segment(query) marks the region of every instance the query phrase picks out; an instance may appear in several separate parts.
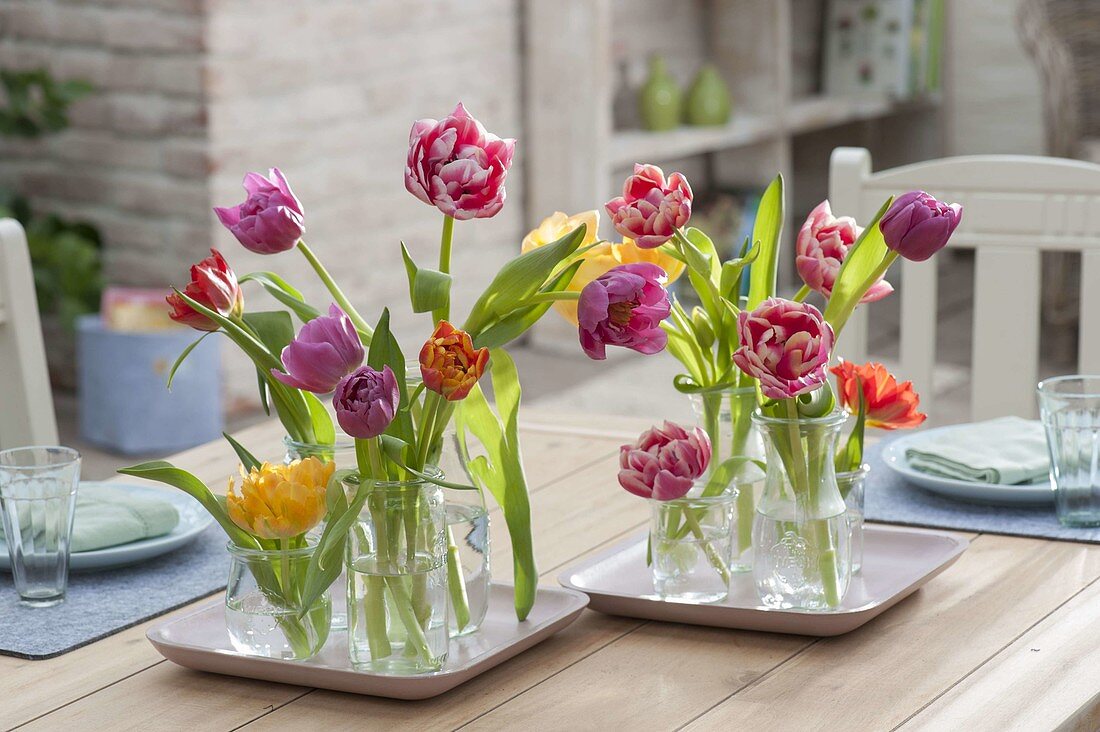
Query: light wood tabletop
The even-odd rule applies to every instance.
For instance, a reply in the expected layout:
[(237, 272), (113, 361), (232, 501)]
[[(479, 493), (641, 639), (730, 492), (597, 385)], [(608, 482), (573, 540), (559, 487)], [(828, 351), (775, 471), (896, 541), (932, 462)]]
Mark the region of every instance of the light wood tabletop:
[[(434, 730), (439, 729), (628, 730), (917, 730), (1098, 729), (1100, 720), (1100, 546), (964, 533), (972, 544), (955, 565), (893, 609), (848, 635), (821, 639), (668, 624), (607, 616), (589, 610), (561, 634), (442, 696), (421, 702), (403, 702), (189, 671), (162, 659), (145, 638), (148, 622), (54, 659), (36, 662), (0, 656), (0, 728), (63, 730)], [(563, 568), (645, 526), (647, 505), (616, 485), (617, 447), (644, 427), (638, 420), (528, 414), (521, 430), (531, 491), (535, 547), (543, 583), (552, 585)], [(222, 442), (175, 455), (171, 461), (219, 487), (236, 467), (232, 452)], [(272, 422), (239, 433), (244, 444), (266, 446), (268, 458), (280, 457), (281, 428)], [(494, 578), (511, 580), (508, 535), (498, 521), (491, 546)], [(176, 611), (180, 615), (209, 600)]]

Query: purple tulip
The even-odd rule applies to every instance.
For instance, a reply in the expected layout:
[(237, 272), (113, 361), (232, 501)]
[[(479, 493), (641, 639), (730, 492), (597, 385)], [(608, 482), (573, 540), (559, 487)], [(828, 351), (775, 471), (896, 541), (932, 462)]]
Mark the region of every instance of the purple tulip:
[(214, 211), (223, 225), (232, 232), (245, 248), (259, 254), (274, 254), (291, 249), (301, 238), (305, 230), (303, 208), (279, 168), (270, 168), (269, 178), (252, 171), (245, 176), (243, 185), (249, 197), (242, 203), (232, 207), (215, 207)]
[(958, 204), (945, 204), (923, 191), (912, 191), (897, 198), (879, 223), (887, 247), (907, 259), (914, 261), (925, 261), (945, 246), (961, 220), (963, 208)]
[(657, 265), (645, 262), (617, 266), (586, 285), (581, 292), (578, 304), (579, 338), (583, 350), (591, 359), (602, 360), (606, 358), (605, 345), (626, 347), (644, 354), (656, 353), (666, 348), (667, 336), (659, 324), (671, 313), (668, 293), (664, 286), (667, 279), (665, 271)]
[(360, 365), (364, 357), (364, 350), (358, 334), (347, 315), (337, 305), (331, 304), (328, 316), (317, 317), (304, 325), (295, 339), (282, 350), (281, 356), (284, 372), (272, 369), (272, 375), (289, 386), (319, 394), (331, 392), (340, 380)]
[(374, 438), (384, 433), (396, 414), (400, 404), (400, 391), (395, 375), (388, 365), (380, 372), (365, 364), (342, 379), (337, 386), (333, 398), (333, 403), (340, 426), (350, 436), (362, 439)]

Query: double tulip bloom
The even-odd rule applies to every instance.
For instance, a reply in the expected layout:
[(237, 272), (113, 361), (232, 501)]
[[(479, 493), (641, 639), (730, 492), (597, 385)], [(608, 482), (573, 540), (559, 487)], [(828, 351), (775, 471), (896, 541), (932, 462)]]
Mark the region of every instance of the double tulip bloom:
[(689, 431), (674, 423), (666, 421), (661, 428), (655, 427), (643, 433), (635, 445), (623, 445), (620, 449), (620, 468), (618, 479), (621, 486), (629, 492), (642, 497), (658, 500), (670, 500), (683, 497), (690, 491), (695, 481), (707, 471), (712, 455), (712, 448), (709, 436), (700, 428), (696, 427)]
[(248, 194), (245, 202), (233, 207), (215, 207), (214, 211), (223, 225), (232, 233), (245, 248), (259, 254), (273, 254), (289, 250), (300, 240), (305, 230), (303, 207), (292, 191), (285, 177), (277, 167), (269, 170), (269, 178), (254, 172), (247, 173), (242, 184)]
[(882, 364), (871, 362), (859, 366), (847, 361), (843, 361), (830, 370), (837, 378), (837, 394), (840, 405), (852, 414), (858, 413), (860, 401), (860, 386), (861, 382), (865, 409), (865, 424), (869, 427), (889, 430), (913, 428), (923, 423), (928, 416), (918, 411), (919, 397), (914, 390), (911, 380), (899, 384), (896, 379)]
[[(217, 250), (211, 249), (211, 255), (190, 268), (191, 281), (183, 288), (183, 293), (200, 304), (228, 318), (239, 318), (243, 312), (243, 295), (236, 276), (224, 258)], [(169, 315), (172, 320), (202, 331), (218, 331), (219, 325), (194, 309), (175, 292), (165, 298), (171, 309)]]
[(455, 328), (446, 321), (441, 321), (418, 355), (425, 388), (441, 395), (448, 401), (458, 401), (465, 398), (483, 374), (489, 359), (489, 350), (485, 348), (475, 349), (469, 334)]
[(807, 303), (799, 303), (780, 298), (770, 298), (751, 311), (740, 311), (737, 326), (740, 346), (733, 356), (734, 363), (747, 374), (759, 380), (761, 391), (768, 399), (784, 399), (813, 391), (826, 381), (826, 371), (834, 339), (834, 332), (819, 310)]
[[(586, 234), (578, 249), (584, 250), (579, 256), (581, 264), (565, 291), (580, 293), (586, 285), (616, 266), (646, 262), (657, 265), (666, 272), (668, 286), (676, 281), (685, 269), (684, 263), (660, 249), (641, 249), (629, 237), (620, 242), (598, 242), (599, 212), (593, 210), (570, 216), (560, 212), (556, 212), (542, 221), (537, 228), (528, 233), (522, 243), (522, 254), (556, 241), (577, 228), (582, 222), (586, 227)], [(573, 325), (578, 325), (576, 301), (556, 301), (554, 308)]]
[(671, 308), (668, 293), (664, 286), (667, 279), (665, 271), (656, 265), (644, 262), (617, 266), (595, 279), (582, 289), (578, 303), (579, 338), (583, 351), (594, 360), (606, 359), (606, 345), (625, 347), (644, 354), (652, 354), (663, 350), (667, 343), (667, 334), (661, 329), (660, 322), (669, 316)]
[(326, 488), (335, 470), (335, 463), (323, 463), (314, 456), (301, 460), (296, 460), (287, 465), (265, 463), (246, 472), (242, 466), (240, 470), (241, 479), (240, 494), (236, 494), (233, 478), (229, 480), (226, 502), (229, 517), (237, 526), (254, 536), (265, 539), (288, 539), (305, 533), (317, 525), (326, 513)]
[[(829, 298), (843, 262), (849, 251), (861, 234), (862, 230), (851, 217), (834, 217), (827, 199), (813, 209), (799, 231), (796, 242), (796, 267), (799, 274), (809, 288)], [(860, 303), (870, 303), (884, 298), (893, 291), (893, 287), (887, 282), (880, 278), (861, 299)]]
[(333, 402), (338, 422), (345, 433), (355, 438), (364, 439), (374, 438), (383, 434), (393, 420), (400, 406), (401, 396), (396, 377), (389, 366), (384, 366), (382, 372), (365, 365), (360, 367), (341, 380), (334, 391)]
[(641, 249), (652, 249), (660, 246), (673, 237), (675, 229), (685, 226), (690, 218), (693, 194), (685, 177), (676, 171), (666, 180), (662, 169), (653, 165), (636, 164), (632, 175), (625, 181), (623, 195), (607, 202), (605, 206), (615, 228), (622, 236), (631, 238)]
[(962, 207), (958, 204), (945, 204), (923, 191), (912, 191), (897, 198), (879, 223), (886, 245), (904, 258), (918, 262), (927, 260), (946, 245), (950, 237), (961, 221)]
[(452, 114), (441, 120), (423, 119), (416, 121), (411, 130), (405, 174), (405, 188), (423, 202), (434, 206), (444, 214), (460, 220), (492, 217), (502, 209), (506, 197), (505, 180), (513, 158), (515, 139), (502, 139), (486, 131), (482, 125), (468, 113), (462, 104), (458, 104)]
[(327, 316), (317, 317), (304, 325), (294, 340), (281, 351), (281, 359), (285, 373), (272, 368), (272, 375), (289, 386), (319, 394), (330, 393), (344, 377), (360, 366), (364, 358), (364, 349), (358, 334), (346, 313), (333, 303)]

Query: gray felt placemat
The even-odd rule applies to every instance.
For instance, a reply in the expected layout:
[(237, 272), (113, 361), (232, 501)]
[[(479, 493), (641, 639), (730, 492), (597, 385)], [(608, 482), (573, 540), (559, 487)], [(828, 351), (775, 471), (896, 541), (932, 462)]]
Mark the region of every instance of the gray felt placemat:
[(1063, 526), (1056, 517), (1053, 504), (1037, 506), (998, 506), (953, 500), (925, 490), (906, 481), (886, 465), (881, 456), (886, 440), (868, 447), (865, 462), (872, 467), (866, 486), (865, 520), (924, 527), (940, 528), (1091, 543), (1100, 543), (1100, 528), (1071, 528)]
[(10, 573), (0, 571), (0, 654), (30, 659), (52, 658), (131, 627), (224, 589), (228, 575), (229, 556), (225, 549), (226, 535), (215, 522), (191, 543), (173, 552), (137, 565), (108, 570), (70, 573), (66, 599), (59, 605), (48, 608), (28, 608), (19, 604)]

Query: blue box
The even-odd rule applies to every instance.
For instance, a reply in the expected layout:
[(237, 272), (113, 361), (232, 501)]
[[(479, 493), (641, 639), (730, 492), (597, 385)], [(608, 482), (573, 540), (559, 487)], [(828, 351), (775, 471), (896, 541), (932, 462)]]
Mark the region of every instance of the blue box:
[(80, 433), (85, 440), (106, 449), (126, 454), (175, 452), (217, 439), (224, 428), (221, 389), (220, 335), (208, 336), (192, 351), (176, 373), (171, 392), (165, 387), (169, 371), (179, 354), (201, 334), (191, 328), (146, 332), (119, 332), (106, 329), (97, 315), (79, 317), (77, 324), (77, 357)]

